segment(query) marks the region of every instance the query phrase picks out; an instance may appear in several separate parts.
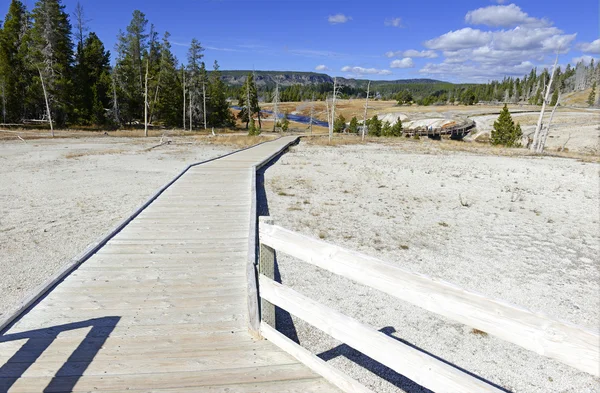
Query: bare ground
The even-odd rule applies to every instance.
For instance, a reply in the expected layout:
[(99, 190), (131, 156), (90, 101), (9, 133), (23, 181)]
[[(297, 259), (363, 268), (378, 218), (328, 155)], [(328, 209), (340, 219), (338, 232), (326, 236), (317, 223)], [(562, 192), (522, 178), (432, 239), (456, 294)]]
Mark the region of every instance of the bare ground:
[[(159, 143), (159, 138), (104, 138), (69, 138), (0, 142), (0, 254), (0, 319), (16, 308), (23, 299), (92, 243), (108, 232), (190, 163), (206, 160), (232, 151), (239, 146), (195, 144), (171, 144), (148, 150)], [(194, 140), (186, 139), (173, 142), (190, 143)]]
[[(448, 142), (400, 141), (392, 145), (377, 144), (332, 146), (301, 144), (266, 172), (265, 183), (270, 214), (278, 225), (395, 263), (409, 270), (452, 282), (465, 288), (598, 331), (600, 327), (599, 217), (600, 193), (598, 178), (599, 165), (566, 158), (497, 156), (494, 148), (475, 153), (450, 151), (438, 147)], [(597, 378), (433, 314), (286, 256), (278, 254), (278, 263), (282, 282), (308, 296), (506, 389), (515, 392), (598, 392), (600, 384)], [(279, 327), (312, 351), (378, 392), (425, 392), (410, 381), (302, 322), (279, 313)]]

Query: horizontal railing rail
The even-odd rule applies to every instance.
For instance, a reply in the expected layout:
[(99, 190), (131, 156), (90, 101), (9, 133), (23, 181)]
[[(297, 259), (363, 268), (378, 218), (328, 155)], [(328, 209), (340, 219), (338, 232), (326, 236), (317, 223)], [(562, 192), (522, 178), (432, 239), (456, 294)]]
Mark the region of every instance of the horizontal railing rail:
[[(274, 254), (276, 250), (361, 284), (368, 286), (425, 309), (495, 336), (547, 357), (553, 358), (580, 370), (599, 376), (600, 372), (599, 334), (575, 325), (461, 288), (453, 284), (409, 271), (374, 258), (327, 243), (271, 224), (268, 218), (261, 218), (259, 226), (260, 259), (259, 294), (261, 298), (261, 333), (267, 338), (274, 336), (277, 331), (265, 326), (275, 327), (275, 305), (283, 309), (427, 388), (436, 391), (459, 391), (496, 392), (498, 388), (446, 364), (433, 357), (395, 340), (378, 331), (302, 295), (273, 281)], [(317, 372), (330, 366), (312, 362)]]

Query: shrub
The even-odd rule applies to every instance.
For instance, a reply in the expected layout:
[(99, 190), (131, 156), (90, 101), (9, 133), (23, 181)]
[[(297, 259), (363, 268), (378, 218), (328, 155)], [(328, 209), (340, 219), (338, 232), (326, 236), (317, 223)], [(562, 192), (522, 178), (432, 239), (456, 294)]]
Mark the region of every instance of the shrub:
[(509, 147), (516, 147), (520, 146), (520, 140), (522, 136), (522, 132), (520, 124), (515, 124), (511, 116), (506, 104), (500, 114), (497, 121), (495, 122), (491, 134), (491, 143), (494, 145), (503, 145)]
[(335, 119), (333, 127), (333, 131), (337, 133), (339, 133), (343, 132), (346, 126), (346, 121), (345, 117), (341, 114), (340, 114), (337, 119)]

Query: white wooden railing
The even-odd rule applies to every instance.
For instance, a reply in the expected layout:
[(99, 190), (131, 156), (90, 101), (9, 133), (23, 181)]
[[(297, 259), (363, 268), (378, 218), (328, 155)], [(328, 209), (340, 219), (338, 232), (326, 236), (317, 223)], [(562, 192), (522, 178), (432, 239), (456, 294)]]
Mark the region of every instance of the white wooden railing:
[(346, 392), (369, 392), (369, 390), (278, 332), (275, 327), (275, 305), (419, 384), (435, 392), (498, 392), (502, 390), (412, 347), (402, 343), (350, 317), (344, 315), (274, 281), (274, 260), (275, 250), (393, 296), (397, 298), (518, 345), (541, 355), (549, 357), (596, 376), (600, 376), (599, 334), (595, 332), (537, 313), (463, 289), (455, 285), (420, 274), (413, 273), (375, 258), (355, 252), (273, 225), (268, 217), (259, 217), (259, 235), (258, 292), (260, 299), (260, 334), (289, 353)]

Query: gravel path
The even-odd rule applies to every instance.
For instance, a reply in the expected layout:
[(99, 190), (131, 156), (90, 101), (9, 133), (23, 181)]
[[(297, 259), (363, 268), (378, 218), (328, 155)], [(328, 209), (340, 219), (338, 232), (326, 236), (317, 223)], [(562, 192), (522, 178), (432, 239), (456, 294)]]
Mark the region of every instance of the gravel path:
[(0, 261), (0, 319), (15, 309), (24, 298), (92, 243), (108, 232), (190, 163), (204, 160), (230, 152), (233, 148), (202, 145), (170, 145), (146, 151), (148, 147), (157, 145), (158, 139), (91, 138), (87, 139), (66, 139), (7, 142), (0, 142)]
[[(265, 172), (265, 184), (269, 213), (278, 225), (398, 264), (404, 268), (455, 283), (465, 288), (598, 331), (600, 327), (599, 216), (599, 165), (569, 159), (503, 157), (443, 151), (428, 148), (432, 143), (404, 141), (397, 146), (367, 145), (328, 147), (299, 145)], [(277, 258), (282, 282), (308, 296), (506, 389), (515, 392), (600, 392), (599, 379), (490, 336), (477, 334), (471, 329), (281, 254)], [(277, 325), (304, 346), (378, 392), (424, 392), (421, 387), (302, 322), (280, 313)]]

